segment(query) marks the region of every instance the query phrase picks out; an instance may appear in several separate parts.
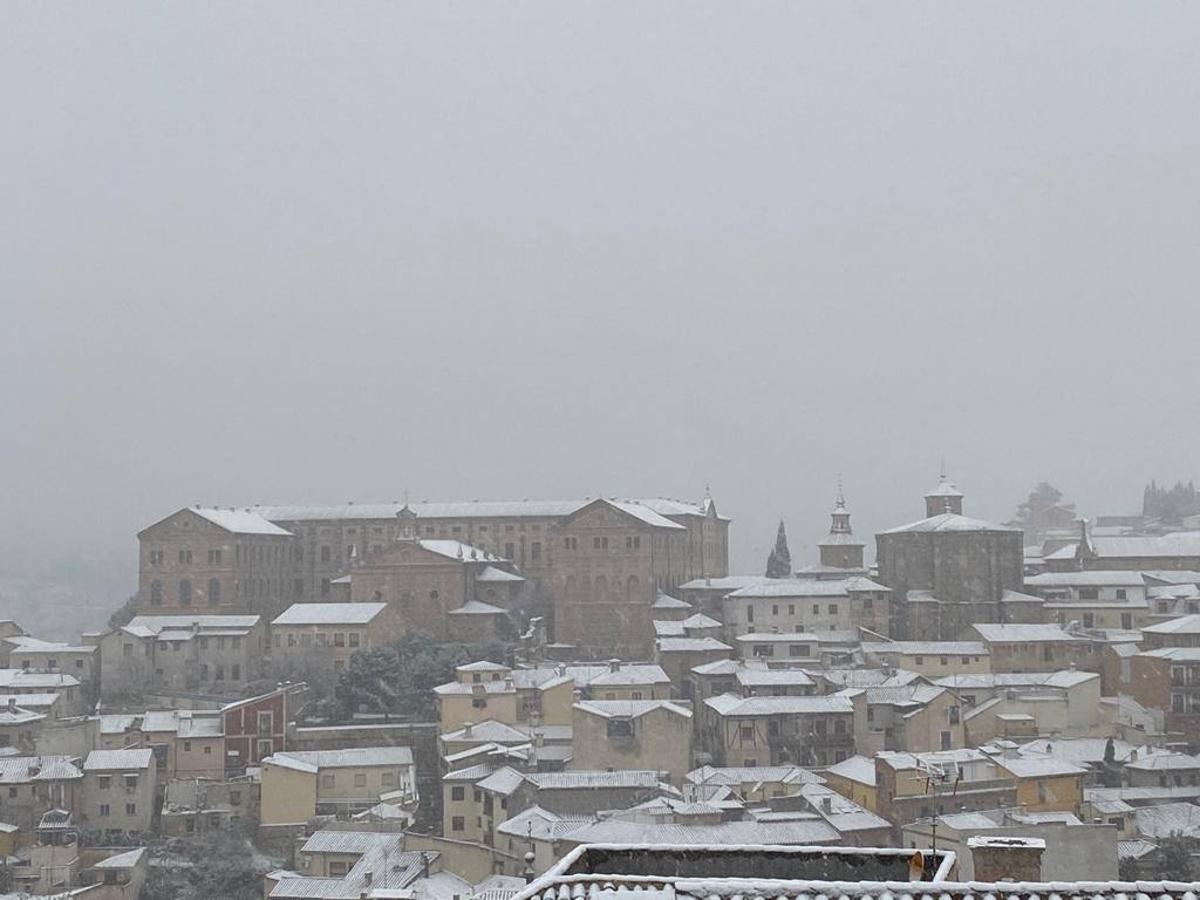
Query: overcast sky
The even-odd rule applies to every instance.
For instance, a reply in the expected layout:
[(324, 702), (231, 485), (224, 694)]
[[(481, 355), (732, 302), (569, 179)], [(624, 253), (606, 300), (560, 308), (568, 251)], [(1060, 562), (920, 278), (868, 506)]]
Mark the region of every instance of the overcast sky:
[(0, 560), (8, 567), (58, 553), (135, 552), (134, 532), (182, 505), (386, 500), (624, 495), (702, 496), (706, 482), (732, 526), (735, 570), (759, 571), (780, 517), (787, 519), (797, 566), (813, 559), (841, 471), (860, 534), (919, 518), (944, 456), (974, 515), (1004, 520), (1036, 479), (1052, 480), (1088, 513), (1138, 511), (1144, 480), (1187, 478), (1197, 473), (1200, 186), (1200, 6), (1181, 3), (555, 3), (6, 3), (0, 11), (0, 294), (5, 326), (0, 332)]

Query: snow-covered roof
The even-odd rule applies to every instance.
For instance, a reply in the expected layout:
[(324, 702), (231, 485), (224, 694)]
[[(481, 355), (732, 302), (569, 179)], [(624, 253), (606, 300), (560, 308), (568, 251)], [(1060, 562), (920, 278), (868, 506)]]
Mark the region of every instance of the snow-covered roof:
[(142, 769), (149, 768), (153, 761), (153, 751), (147, 748), (142, 749), (93, 750), (88, 755), (83, 765), (84, 772)]
[(490, 792), (507, 796), (516, 791), (525, 781), (525, 776), (520, 772), (508, 766), (503, 766), (476, 783), (477, 787)]
[(655, 770), (624, 770), (606, 771), (584, 770), (568, 770), (570, 771), (528, 773), (524, 776), (526, 780), (534, 784), (538, 790), (570, 790), (616, 788), (657, 788), (660, 782), (660, 773)]
[(1088, 774), (1088, 769), (1065, 761), (1051, 758), (1040, 758), (1024, 757), (1022, 758), (999, 758), (995, 760), (998, 766), (1020, 778), (1062, 777)]
[(332, 750), (310, 751), (279, 751), (272, 757), (277, 760), (282, 757), (320, 768), (333, 768), (385, 766), (412, 766), (413, 756), (411, 748), (404, 746), (379, 746), (377, 747), (360, 747)]
[(978, 532), (982, 531), (995, 532), (1020, 533), (1020, 529), (1012, 528), (952, 513), (944, 513), (879, 532), (885, 534), (928, 532), (944, 533), (949, 532)]
[(748, 587), (766, 580), (766, 576), (758, 575), (726, 575), (728, 576), (698, 578), (687, 582), (680, 586), (679, 590), (733, 591)]
[(1081, 586), (1145, 587), (1145, 580), (1141, 572), (1126, 570), (1086, 570), (1067, 572), (1048, 572), (1025, 578), (1025, 586), (1037, 588)]
[(825, 770), (827, 774), (842, 777), (860, 784), (872, 786), (876, 785), (876, 773), (874, 759), (861, 755), (855, 755), (831, 766)]
[(692, 711), (669, 700), (584, 700), (573, 705), (575, 709), (604, 718), (636, 718), (660, 710), (691, 719)]
[(259, 513), (248, 509), (225, 508), (193, 506), (189, 510), (230, 533), (284, 536), (291, 536), (289, 532), (270, 521)]
[(80, 686), (80, 681), (72, 675), (50, 672), (41, 672), (19, 669), (0, 669), (0, 690), (5, 689), (67, 688)]
[(92, 866), (97, 869), (126, 869), (135, 868), (146, 854), (148, 848), (140, 847), (135, 849), (116, 854), (108, 857)]
[(1084, 641), (1082, 637), (1070, 633), (1057, 624), (1005, 624), (979, 623), (972, 626), (986, 642), (993, 643), (1073, 642)]
[(723, 694), (705, 699), (704, 703), (720, 715), (729, 717), (842, 713), (853, 712), (853, 704), (849, 698), (839, 695), (815, 696), (763, 696), (746, 698), (733, 694)]
[(1200, 614), (1191, 614), (1142, 627), (1141, 632), (1152, 634), (1200, 634)]
[(745, 687), (812, 686), (816, 683), (804, 669), (795, 668), (782, 668), (748, 667), (744, 666), (736, 670), (735, 676), (739, 684)]
[(779, 598), (798, 597), (846, 597), (852, 592), (890, 592), (890, 589), (867, 578), (860, 576), (852, 576), (847, 578), (833, 579), (792, 578), (788, 579), (765, 579), (748, 586), (732, 592), (729, 596), (738, 599)]
[(498, 556), (488, 551), (454, 539), (422, 539), (417, 542), (424, 549), (447, 558), (462, 561), (505, 561), (503, 557)]
[(453, 732), (442, 735), (441, 740), (446, 743), (458, 743), (466, 741), (481, 743), (491, 742), (508, 743), (521, 743), (529, 740), (528, 732), (519, 730), (511, 725), (493, 720), (487, 720), (483, 722), (471, 724), (469, 734), (466, 727)]
[(893, 654), (905, 656), (983, 656), (988, 655), (987, 647), (981, 642), (973, 641), (864, 641), (861, 645), (862, 652), (866, 654)]
[(667, 637), (657, 640), (656, 645), (659, 652), (691, 652), (728, 651), (733, 650), (730, 646), (712, 637), (701, 637), (697, 638), (683, 637)]
[(705, 765), (689, 772), (685, 777), (689, 783), (699, 785), (724, 785), (736, 787), (747, 784), (823, 784), (825, 779), (810, 770), (794, 765), (736, 767), (720, 767)]
[(653, 610), (676, 609), (691, 609), (693, 604), (676, 598), (658, 590), (654, 603), (650, 606)]
[(273, 620), (272, 625), (366, 625), (387, 608), (387, 604), (380, 602), (350, 602), (330, 603), (295, 603)]
[(507, 612), (500, 607), (478, 600), (472, 599), (460, 606), (448, 611), (449, 615), (503, 615)]
[(527, 579), (518, 574), (506, 571), (497, 567), (489, 565), (484, 568), (475, 578), (476, 582), (491, 583), (521, 583)]
[(195, 626), (202, 635), (207, 631), (246, 631), (258, 625), (261, 617), (257, 615), (198, 615), (136, 615), (124, 628), (130, 631), (140, 631), (147, 636), (154, 636), (166, 631), (190, 630)]

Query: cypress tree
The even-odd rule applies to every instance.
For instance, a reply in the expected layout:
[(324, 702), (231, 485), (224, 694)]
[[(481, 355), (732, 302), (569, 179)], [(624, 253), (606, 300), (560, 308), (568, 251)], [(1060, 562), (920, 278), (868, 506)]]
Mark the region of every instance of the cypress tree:
[(767, 578), (786, 578), (792, 575), (791, 560), (784, 523), (781, 519), (779, 525), (775, 545), (768, 557), (766, 572)]

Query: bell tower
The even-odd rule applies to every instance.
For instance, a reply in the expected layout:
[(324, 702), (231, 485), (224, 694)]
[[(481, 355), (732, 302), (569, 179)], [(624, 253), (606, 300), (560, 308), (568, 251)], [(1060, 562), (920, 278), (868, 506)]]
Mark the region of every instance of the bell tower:
[(864, 567), (864, 545), (856, 539), (852, 531), (849, 512), (846, 505), (840, 477), (839, 477), (837, 497), (831, 516), (831, 524), (829, 533), (825, 539), (819, 543), (820, 561), (822, 566), (853, 569), (860, 569)]

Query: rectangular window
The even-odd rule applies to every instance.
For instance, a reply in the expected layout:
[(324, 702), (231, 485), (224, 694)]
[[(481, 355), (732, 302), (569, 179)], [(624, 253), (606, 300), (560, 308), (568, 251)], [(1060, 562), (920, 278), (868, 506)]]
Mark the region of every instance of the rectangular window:
[(321, 784), (322, 788), (331, 788), (335, 787), (336, 782), (334, 774), (323, 774), (321, 777)]
[(460, 832), (465, 830), (464, 817), (456, 816), (452, 818), (452, 831)]
[(107, 775), (99, 775), (97, 778), (97, 788), (104, 790), (109, 789), (111, 785), (111, 776)]
[(136, 816), (136, 803), (125, 803), (125, 812), (127, 816)]
[(333, 646), (336, 647), (345, 647), (346, 643), (345, 638), (345, 633), (339, 632), (334, 633)]
[(458, 802), (464, 801), (465, 797), (465, 788), (462, 786), (453, 786), (451, 789), (451, 800)]
[(367, 777), (365, 773), (355, 773), (354, 778), (354, 787), (365, 787), (367, 783)]
[(531, 560), (541, 560), (542, 543), (536, 541), (531, 543)]
[(349, 647), (355, 648), (360, 646), (360, 634), (353, 632), (349, 634)]
[(273, 731), (273, 711), (260, 711), (257, 715), (257, 734), (262, 735), (270, 735)]
[(100, 804), (99, 809), (99, 817), (108, 817), (110, 814), (110, 804)]

